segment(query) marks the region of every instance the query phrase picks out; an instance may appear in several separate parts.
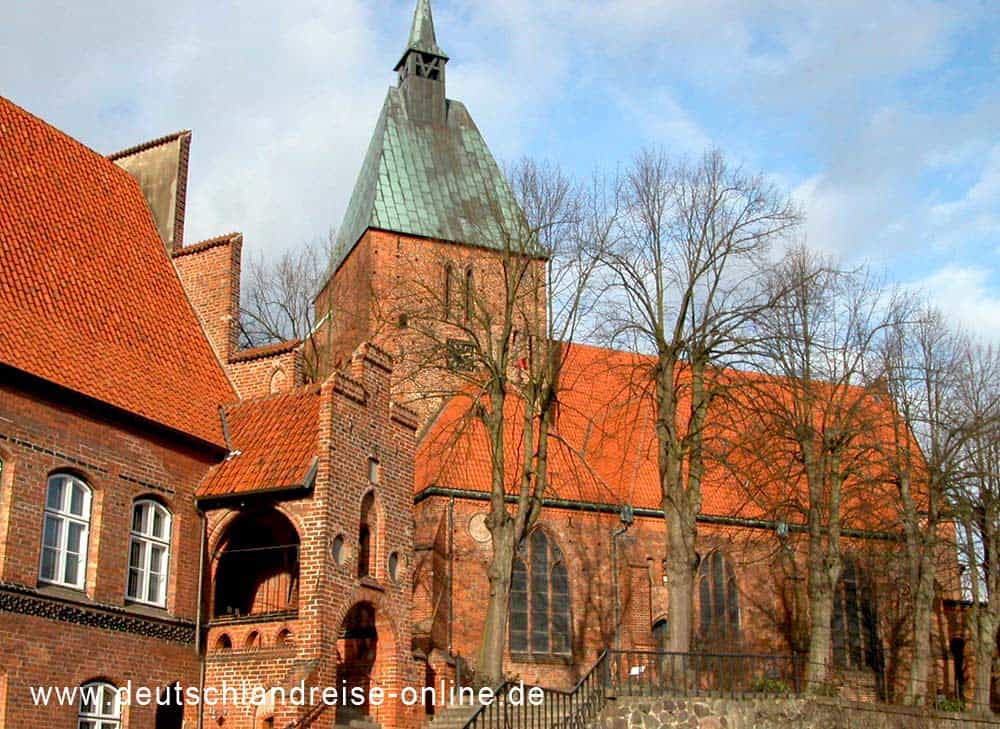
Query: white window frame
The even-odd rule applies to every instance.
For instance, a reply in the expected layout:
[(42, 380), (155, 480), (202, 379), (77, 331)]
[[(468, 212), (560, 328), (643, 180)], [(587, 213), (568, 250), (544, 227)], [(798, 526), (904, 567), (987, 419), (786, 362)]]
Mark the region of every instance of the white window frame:
[[(81, 693), (78, 708), (77, 729), (121, 729), (122, 723), (121, 717), (122, 711), (120, 696), (116, 687), (105, 681), (92, 681), (80, 686)], [(86, 692), (98, 691), (97, 698), (92, 706), (84, 706)], [(105, 697), (109, 692), (111, 697), (111, 708), (105, 712), (104, 703)]]
[[(86, 583), (92, 498), (92, 490), (82, 479), (66, 473), (56, 473), (49, 477), (46, 484), (41, 545), (39, 564), (39, 582), (57, 585), (83, 590)], [(80, 541), (80, 552), (78, 556), (77, 580), (73, 582), (66, 580), (66, 568), (69, 556), (67, 537), (70, 525), (82, 526)], [(44, 575), (43, 568), (47, 549), (55, 551), (55, 563), (54, 574), (51, 578)], [(49, 507), (49, 494), (59, 481), (63, 483), (63, 492), (61, 501), (58, 507)], [(58, 524), (55, 547), (47, 546), (45, 540), (46, 528), (50, 521)], [(81, 513), (77, 514), (71, 511), (72, 496), (75, 489), (81, 489), (83, 496)]]
[[(130, 535), (128, 551), (128, 565), (126, 577), (126, 597), (128, 601), (165, 608), (170, 560), (170, 544), (172, 536), (172, 514), (163, 504), (152, 499), (139, 499), (133, 503), (130, 522)], [(162, 549), (162, 558), (155, 599), (149, 599), (150, 588), (154, 578), (152, 568), (152, 554), (156, 548)], [(159, 512), (164, 520), (163, 536), (156, 536), (152, 531), (152, 516), (153, 512)], [(129, 589), (133, 572), (137, 575), (137, 587), (140, 594), (132, 594)], [(139, 545), (141, 564), (137, 565), (133, 564), (133, 550), (135, 545)], [(139, 530), (135, 529), (135, 514), (138, 509), (144, 510)]]

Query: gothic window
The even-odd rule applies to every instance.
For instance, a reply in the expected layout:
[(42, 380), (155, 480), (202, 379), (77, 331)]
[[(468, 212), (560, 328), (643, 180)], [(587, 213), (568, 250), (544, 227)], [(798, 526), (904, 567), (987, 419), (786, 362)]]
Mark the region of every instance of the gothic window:
[(370, 491), (362, 501), (358, 543), (358, 577), (364, 577), (372, 574), (373, 551), (374, 507), (374, 492)]
[(78, 715), (77, 729), (121, 729), (121, 707), (120, 698), (116, 689), (111, 683), (96, 681), (82, 686), (80, 690), (80, 701)]
[(48, 479), (46, 494), (40, 573), (42, 581), (80, 589), (84, 587), (87, 559), (87, 551), (91, 509), (91, 490), (82, 480), (67, 474), (55, 474)]
[(567, 568), (561, 551), (548, 537), (545, 531), (536, 528), (529, 536), (526, 544), (515, 557), (511, 590), (510, 625), (510, 645), (512, 653), (565, 656), (571, 653), (570, 630), (570, 605)]
[(471, 319), (473, 315), (475, 287), (473, 271), (471, 267), (466, 270), (465, 274), (464, 289), (463, 294), (464, 300), (463, 305), (465, 320)]
[(165, 606), (167, 573), (171, 532), (171, 514), (163, 505), (151, 500), (140, 500), (135, 503), (133, 508), (129, 555), (129, 566), (126, 592), (128, 599), (161, 607)]
[(448, 321), (451, 317), (452, 303), (452, 289), (453, 269), (452, 264), (448, 263), (444, 265), (443, 274), (443, 290), (442, 294), (443, 310), (443, 318)]
[(875, 641), (875, 623), (869, 586), (853, 559), (846, 558), (834, 597), (834, 603), (831, 621), (831, 631), (834, 665), (840, 668), (859, 670), (867, 666), (874, 666), (873, 656), (876, 648)]
[(698, 639), (702, 645), (729, 646), (740, 640), (740, 615), (738, 587), (732, 565), (717, 549), (701, 560), (697, 575), (699, 615)]
[(668, 631), (668, 623), (666, 619), (659, 619), (653, 626), (652, 630), (657, 650), (663, 652), (667, 650), (669, 634)]

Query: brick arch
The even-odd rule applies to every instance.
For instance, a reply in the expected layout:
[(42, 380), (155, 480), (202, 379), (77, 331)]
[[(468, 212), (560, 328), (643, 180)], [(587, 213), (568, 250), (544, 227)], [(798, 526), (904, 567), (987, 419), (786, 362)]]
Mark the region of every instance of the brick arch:
[[(343, 634), (348, 620), (354, 611), (368, 607), (372, 611), (377, 644), (374, 661), (370, 669), (371, 685), (381, 687), (387, 696), (394, 691), (397, 696), (403, 688), (405, 652), (399, 628), (388, 607), (389, 602), (384, 595), (365, 588), (357, 588), (344, 605), (333, 622), (338, 632), (336, 661), (338, 669), (337, 686), (341, 684), (340, 670), (344, 664), (345, 658), (349, 659), (351, 648)], [(404, 710), (398, 701), (388, 699), (380, 706), (368, 707), (369, 716), (383, 726), (399, 726)], [(342, 719), (338, 708), (337, 720), (340, 724)]]
[(131, 508), (139, 501), (150, 501), (158, 503), (167, 509), (173, 518), (177, 513), (173, 499), (168, 498), (168, 496), (159, 492), (151, 491), (145, 491), (138, 494), (131, 499)]
[(297, 610), (301, 572), (300, 554), (302, 538), (294, 522), (280, 509), (269, 507), (264, 509), (239, 511), (226, 520), (225, 527), (218, 535), (209, 562), (210, 600), (212, 613), (216, 616), (232, 614), (244, 615), (284, 614)]
[(207, 555), (209, 559), (214, 561), (218, 554), (220, 545), (233, 523), (243, 516), (254, 513), (261, 513), (271, 510), (277, 511), (291, 523), (296, 532), (301, 543), (303, 538), (304, 526), (300, 516), (280, 502), (274, 502), (263, 508), (251, 510), (236, 508), (232, 509), (213, 526), (208, 529), (206, 544)]

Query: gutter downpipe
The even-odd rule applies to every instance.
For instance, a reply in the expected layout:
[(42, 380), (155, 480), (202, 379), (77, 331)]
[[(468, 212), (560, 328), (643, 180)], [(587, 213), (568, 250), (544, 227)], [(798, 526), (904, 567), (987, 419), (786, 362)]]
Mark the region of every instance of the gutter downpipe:
[(611, 532), (611, 541), (613, 584), (613, 610), (614, 628), (613, 643), (616, 651), (621, 651), (621, 644), (620, 625), (621, 621), (620, 594), (620, 578), (618, 562), (618, 537), (627, 532), (634, 520), (634, 512), (630, 506), (626, 505), (621, 508), (620, 517), (622, 525)]
[(448, 587), (447, 654), (448, 658), (455, 661), (455, 681), (460, 689), (463, 681), (461, 660), (455, 658), (453, 651), (454, 599), (454, 548), (455, 544), (454, 525), (454, 518), (455, 496), (451, 495), (448, 505)]
[[(199, 661), (199, 698), (204, 695), (206, 671), (206, 658), (204, 654), (202, 636), (203, 600), (203, 591), (204, 571), (206, 552), (206, 537), (207, 525), (205, 513), (197, 505), (201, 528), (199, 556), (198, 585), (197, 595), (195, 648)], [(197, 729), (203, 729), (204, 709), (203, 703), (199, 700), (197, 723)]]

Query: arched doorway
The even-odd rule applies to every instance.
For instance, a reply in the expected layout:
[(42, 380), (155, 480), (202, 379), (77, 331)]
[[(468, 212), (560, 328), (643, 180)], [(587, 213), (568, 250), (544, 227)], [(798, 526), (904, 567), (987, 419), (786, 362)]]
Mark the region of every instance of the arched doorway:
[[(345, 705), (337, 707), (337, 725), (345, 725), (352, 720), (369, 716), (370, 710), (367, 701), (371, 688), (376, 683), (375, 674), (379, 639), (374, 606), (366, 601), (355, 605), (349, 610), (342, 623), (339, 647), (340, 651), (337, 686), (345, 688), (348, 696), (353, 698)], [(360, 705), (353, 699), (354, 691), (359, 688), (363, 690), (364, 702)]]

